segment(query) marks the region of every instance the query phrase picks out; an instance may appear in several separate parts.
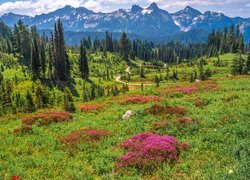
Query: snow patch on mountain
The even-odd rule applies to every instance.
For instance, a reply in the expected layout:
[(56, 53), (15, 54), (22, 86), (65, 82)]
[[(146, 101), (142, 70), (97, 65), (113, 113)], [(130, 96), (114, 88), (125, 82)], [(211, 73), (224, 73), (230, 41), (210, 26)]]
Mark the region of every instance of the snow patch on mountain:
[(85, 23), (84, 26), (84, 28), (93, 28), (97, 26), (99, 24), (97, 23)]
[(190, 25), (189, 27), (185, 27), (181, 25), (178, 21), (174, 20), (174, 23), (181, 28), (180, 29), (180, 30), (186, 32), (190, 30), (191, 29)]
[(143, 15), (147, 14), (151, 14), (153, 11), (154, 10), (145, 9), (141, 11), (143, 12), (142, 13)]

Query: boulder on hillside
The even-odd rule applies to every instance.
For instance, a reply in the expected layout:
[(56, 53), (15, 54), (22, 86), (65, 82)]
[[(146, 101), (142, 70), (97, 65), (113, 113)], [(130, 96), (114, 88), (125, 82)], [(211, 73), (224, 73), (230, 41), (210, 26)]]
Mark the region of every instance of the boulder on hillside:
[(129, 110), (122, 116), (123, 120), (127, 120), (132, 116), (134, 115), (134, 112), (131, 110)]

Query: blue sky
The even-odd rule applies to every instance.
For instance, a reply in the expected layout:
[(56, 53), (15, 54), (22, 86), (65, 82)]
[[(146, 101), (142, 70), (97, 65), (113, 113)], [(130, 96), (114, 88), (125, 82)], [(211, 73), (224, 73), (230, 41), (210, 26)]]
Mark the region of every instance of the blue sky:
[(170, 12), (174, 12), (183, 8), (188, 5), (193, 7), (203, 12), (207, 10), (221, 12), (229, 16), (233, 17), (237, 16), (246, 17), (250, 17), (250, 0), (0, 0), (0, 15), (10, 12), (34, 16), (38, 14), (51, 12), (66, 5), (70, 5), (76, 7), (83, 6), (90, 9), (95, 11), (108, 12), (122, 8), (130, 8), (133, 4), (137, 4), (143, 7), (146, 7), (153, 2), (156, 2), (160, 8), (164, 9)]

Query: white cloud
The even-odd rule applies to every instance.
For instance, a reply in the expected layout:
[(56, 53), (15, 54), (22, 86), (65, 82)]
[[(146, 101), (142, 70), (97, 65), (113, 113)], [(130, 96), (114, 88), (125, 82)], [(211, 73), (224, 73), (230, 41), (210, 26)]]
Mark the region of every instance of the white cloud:
[(0, 5), (0, 14), (3, 14), (9, 12), (20, 13), (22, 14), (34, 16), (34, 15), (44, 13), (55, 10), (59, 8), (69, 4), (76, 7), (81, 5), (82, 1), (83, 0), (70, 0), (70, 3), (64, 0), (39, 0), (33, 1), (29, 0), (27, 1), (23, 1), (7, 2)]
[[(74, 7), (84, 6), (85, 7), (95, 11), (102, 11), (104, 12), (113, 10), (112, 7), (120, 5), (121, 7), (120, 8), (125, 5), (128, 4), (128, 0), (119, 0), (121, 1), (113, 0), (16, 0), (18, 1), (11, 2), (7, 2), (0, 4), (0, 15), (4, 14), (5, 13), (11, 12), (33, 16), (38, 14), (45, 13), (64, 7), (66, 5), (70, 5)], [(129, 3), (136, 3), (143, 2), (143, 0), (129, 0)]]

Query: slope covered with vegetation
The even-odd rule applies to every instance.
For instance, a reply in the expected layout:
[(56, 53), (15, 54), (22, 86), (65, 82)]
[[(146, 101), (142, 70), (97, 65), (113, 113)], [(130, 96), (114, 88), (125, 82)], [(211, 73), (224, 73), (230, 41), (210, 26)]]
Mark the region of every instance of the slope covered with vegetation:
[[(250, 56), (248, 50), (242, 41), (242, 35), (237, 35), (237, 31), (230, 34), (216, 33), (211, 34), (208, 42), (197, 48), (197, 44), (184, 45), (178, 44), (172, 44), (155, 46), (147, 42), (134, 41), (132, 44), (124, 32), (119, 41), (113, 40), (111, 35), (107, 32), (105, 40), (84, 39), (79, 47), (68, 47), (64, 44), (62, 26), (59, 20), (51, 38), (38, 35), (34, 26), (30, 30), (20, 22), (13, 30), (3, 26), (5, 30), (1, 36), (0, 69), (0, 103), (0, 177), (4, 179), (124, 179), (163, 179), (167, 177), (171, 179), (193, 179), (197, 178), (214, 179), (249, 179), (249, 124), (250, 78), (249, 74), (250, 66)], [(25, 53), (23, 45), (17, 46), (18, 35), (22, 34), (20, 40), (24, 42), (24, 32), (30, 32), (26, 42), (30, 42), (30, 53)], [(233, 46), (229, 45), (232, 39)]]

